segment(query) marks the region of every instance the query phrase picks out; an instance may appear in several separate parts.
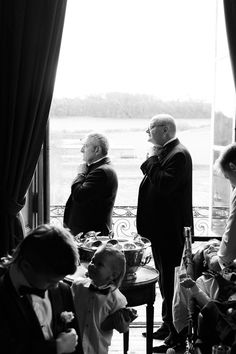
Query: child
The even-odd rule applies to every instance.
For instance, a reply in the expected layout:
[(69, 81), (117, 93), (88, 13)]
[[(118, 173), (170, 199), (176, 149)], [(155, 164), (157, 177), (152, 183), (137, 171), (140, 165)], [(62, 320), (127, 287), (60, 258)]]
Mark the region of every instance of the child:
[(72, 290), (74, 297), (75, 307), (79, 322), (79, 327), (81, 332), (83, 349), (85, 354), (104, 354), (108, 353), (108, 348), (111, 343), (113, 329), (123, 332), (128, 331), (129, 325), (137, 316), (134, 309), (126, 308), (127, 302), (126, 298), (118, 289), (124, 277), (126, 269), (126, 263), (124, 254), (113, 246), (103, 245), (97, 249), (88, 266), (88, 278), (82, 278), (73, 283)]

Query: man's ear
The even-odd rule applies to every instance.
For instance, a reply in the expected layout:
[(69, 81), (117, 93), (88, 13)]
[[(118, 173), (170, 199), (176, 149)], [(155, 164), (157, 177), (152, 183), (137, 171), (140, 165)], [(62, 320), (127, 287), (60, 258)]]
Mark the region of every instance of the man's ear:
[(232, 161), (231, 163), (230, 161), (229, 166), (231, 170), (231, 171), (236, 172), (236, 166)]
[(101, 147), (100, 146), (96, 146), (95, 148), (95, 152), (99, 154), (101, 151)]
[(164, 133), (168, 133), (169, 129), (168, 126), (164, 126), (163, 129)]

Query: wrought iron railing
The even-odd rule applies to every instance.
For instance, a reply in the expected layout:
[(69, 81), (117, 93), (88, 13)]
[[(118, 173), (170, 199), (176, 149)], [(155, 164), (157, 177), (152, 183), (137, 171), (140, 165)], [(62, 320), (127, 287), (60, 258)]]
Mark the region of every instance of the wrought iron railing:
[[(209, 208), (204, 206), (193, 206), (194, 226), (194, 235), (199, 236), (207, 236), (212, 235), (212, 232), (218, 235), (222, 235), (226, 225), (226, 221), (228, 217), (229, 209), (228, 207), (214, 207), (212, 211), (212, 223), (210, 226)], [(130, 236), (134, 232), (136, 232), (136, 216), (137, 206), (115, 206), (113, 212), (113, 228), (115, 235), (122, 236)], [(62, 224), (64, 209), (64, 205), (50, 205), (50, 219), (51, 223), (56, 224)]]

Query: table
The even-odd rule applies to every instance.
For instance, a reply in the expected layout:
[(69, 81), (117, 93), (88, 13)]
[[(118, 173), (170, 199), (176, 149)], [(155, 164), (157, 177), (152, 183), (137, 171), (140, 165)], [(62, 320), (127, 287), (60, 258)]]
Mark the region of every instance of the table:
[[(146, 354), (152, 354), (152, 347), (153, 337), (152, 339), (153, 329), (154, 305), (156, 293), (156, 283), (158, 279), (158, 271), (154, 268), (147, 265), (143, 267), (140, 267), (136, 273), (136, 279), (126, 280), (121, 284), (120, 290), (126, 297), (129, 307), (133, 307), (142, 305), (146, 304), (146, 334), (147, 332), (146, 341)], [(129, 348), (129, 331), (124, 334), (124, 354), (126, 354)]]
[[(133, 307), (147, 304), (146, 311), (146, 354), (152, 354), (152, 344), (153, 340), (152, 336), (153, 330), (154, 305), (156, 293), (156, 283), (158, 280), (158, 272), (155, 268), (145, 265), (147, 266), (140, 267), (136, 273), (136, 278), (132, 279), (124, 280), (119, 290), (125, 295), (129, 307)], [(83, 266), (79, 266), (75, 274), (66, 277), (65, 280), (70, 283), (80, 276), (83, 276), (86, 270)], [(124, 354), (128, 353), (129, 345), (129, 332), (125, 332), (123, 338), (123, 344)]]

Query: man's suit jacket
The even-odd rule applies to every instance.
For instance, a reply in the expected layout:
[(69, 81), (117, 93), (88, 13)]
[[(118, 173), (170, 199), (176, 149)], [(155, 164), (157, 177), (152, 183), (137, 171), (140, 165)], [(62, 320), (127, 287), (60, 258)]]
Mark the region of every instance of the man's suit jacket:
[[(57, 354), (55, 340), (46, 341), (44, 337), (37, 317), (30, 302), (30, 297), (26, 296), (22, 297), (18, 295), (9, 278), (8, 272), (0, 278), (0, 354)], [(75, 314), (74, 306), (70, 288), (67, 284), (60, 282), (57, 288), (49, 289), (49, 298), (51, 302), (52, 310), (52, 330), (55, 339), (64, 329), (60, 316), (63, 311), (71, 311)], [(76, 316), (69, 326), (75, 329), (79, 337), (75, 353), (79, 354), (83, 353), (77, 320)]]
[(153, 246), (165, 249), (169, 249), (169, 252), (182, 248), (184, 243), (183, 230), (184, 226), (189, 226), (193, 227), (192, 200), (192, 162), (191, 157), (187, 149), (180, 143), (177, 138), (169, 143), (164, 147), (160, 157), (156, 156), (152, 156), (145, 161), (141, 167), (144, 177), (140, 185), (138, 198), (137, 221), (137, 229), (138, 233), (151, 239)]
[(73, 184), (71, 188), (71, 194), (66, 203), (64, 218), (64, 223), (71, 231), (75, 235), (81, 232), (96, 231), (100, 231), (103, 235), (107, 235), (112, 229), (112, 212), (117, 192), (118, 184), (117, 174), (111, 164), (109, 158), (106, 157), (90, 166), (87, 175), (78, 175), (78, 179)]

